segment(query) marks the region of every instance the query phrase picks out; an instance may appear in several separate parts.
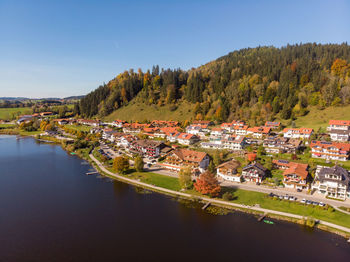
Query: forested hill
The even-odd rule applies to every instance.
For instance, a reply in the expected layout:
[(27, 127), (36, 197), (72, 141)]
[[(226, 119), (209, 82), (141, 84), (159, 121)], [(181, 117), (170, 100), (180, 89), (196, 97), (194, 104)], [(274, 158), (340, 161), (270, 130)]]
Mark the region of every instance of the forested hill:
[(151, 71), (146, 72), (130, 70), (120, 74), (114, 79), (90, 93), (80, 101), (79, 108), (82, 115), (86, 117), (97, 117), (102, 118), (114, 111), (131, 103), (138, 103), (160, 108), (165, 106), (173, 110), (186, 101), (194, 104), (193, 110), (189, 113), (190, 118), (203, 119), (210, 119), (219, 122), (235, 119), (249, 120), (255, 124), (262, 124), (265, 120), (282, 119), (292, 119), (307, 114), (309, 106), (316, 106), (321, 109), (331, 106), (350, 104), (350, 46), (346, 44), (302, 44), (300, 45), (289, 45), (283, 48), (267, 47), (248, 48), (233, 52), (203, 66), (186, 71), (179, 69), (160, 70), (158, 66), (154, 66)]

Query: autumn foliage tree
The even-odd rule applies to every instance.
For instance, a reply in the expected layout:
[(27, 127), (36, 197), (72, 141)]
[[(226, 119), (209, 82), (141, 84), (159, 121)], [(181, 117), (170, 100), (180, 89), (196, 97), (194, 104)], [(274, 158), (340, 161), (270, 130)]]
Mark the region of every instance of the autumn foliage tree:
[(206, 172), (200, 175), (200, 176), (194, 184), (195, 190), (203, 194), (208, 195), (212, 197), (214, 197), (218, 196), (221, 191), (221, 188), (217, 179), (215, 176), (215, 175), (208, 171), (206, 171)]
[(123, 157), (116, 157), (113, 162), (113, 169), (117, 172), (123, 174), (125, 174), (129, 169), (129, 160), (127, 158)]
[(191, 174), (191, 168), (189, 167), (185, 167), (181, 169), (179, 173), (179, 181), (181, 188), (185, 189), (189, 189), (193, 186)]

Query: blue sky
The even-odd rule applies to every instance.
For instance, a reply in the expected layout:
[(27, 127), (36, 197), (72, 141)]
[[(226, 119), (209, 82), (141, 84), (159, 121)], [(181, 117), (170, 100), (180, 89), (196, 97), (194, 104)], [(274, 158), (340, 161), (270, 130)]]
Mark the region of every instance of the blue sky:
[(187, 1), (131, 1), (64, 1), (32, 1), (0, 0), (0, 96), (53, 97), (61, 97), (85, 94), (94, 89), (100, 84), (107, 82), (119, 73), (131, 68), (141, 68), (145, 70), (157, 64), (165, 68), (181, 68), (186, 69), (199, 66), (237, 49), (262, 45), (273, 45), (279, 47), (288, 44), (311, 42), (324, 43), (335, 43), (350, 42), (350, 1), (296, 1), (207, 1), (203, 0)]

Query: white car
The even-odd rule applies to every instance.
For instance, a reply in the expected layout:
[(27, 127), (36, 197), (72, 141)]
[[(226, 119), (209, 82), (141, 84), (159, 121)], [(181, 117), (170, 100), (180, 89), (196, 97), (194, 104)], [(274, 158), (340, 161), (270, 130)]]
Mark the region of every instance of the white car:
[(304, 197), (300, 202), (304, 204), (306, 203), (306, 199)]
[(324, 207), (325, 205), (322, 201), (321, 203), (320, 201), (319, 206)]
[(294, 196), (290, 196), (289, 199), (291, 201), (296, 201), (296, 198)]

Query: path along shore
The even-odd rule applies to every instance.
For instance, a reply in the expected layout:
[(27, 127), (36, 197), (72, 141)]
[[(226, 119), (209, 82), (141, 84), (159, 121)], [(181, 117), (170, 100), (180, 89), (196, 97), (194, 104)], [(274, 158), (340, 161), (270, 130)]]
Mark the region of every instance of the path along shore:
[[(251, 210), (268, 214), (272, 214), (274, 215), (292, 218), (301, 220), (306, 218), (300, 215), (299, 215), (267, 209), (254, 206), (249, 206), (240, 204), (232, 203), (225, 201), (213, 199), (205, 197), (196, 196), (189, 194), (155, 186), (122, 176), (111, 172), (105, 168), (103, 164), (96, 159), (91, 153), (89, 156), (101, 170), (110, 176), (129, 183), (143, 187), (166, 193), (167, 194), (176, 195), (181, 197), (190, 198), (197, 197), (195, 198), (204, 202), (208, 202), (222, 206)], [(342, 231), (350, 234), (350, 228), (345, 227), (321, 220), (318, 220), (318, 224), (322, 225)]]

